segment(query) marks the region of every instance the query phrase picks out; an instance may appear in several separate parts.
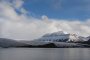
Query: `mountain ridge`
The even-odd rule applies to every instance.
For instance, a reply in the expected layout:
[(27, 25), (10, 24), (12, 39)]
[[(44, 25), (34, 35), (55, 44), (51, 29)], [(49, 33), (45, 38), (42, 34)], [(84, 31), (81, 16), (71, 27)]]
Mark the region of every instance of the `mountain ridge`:
[(31, 48), (35, 47), (36, 49), (36, 47), (45, 48), (43, 47), (47, 48), (51, 48), (49, 47), (54, 48), (56, 47), (57, 48), (73, 47), (90, 47), (90, 36), (86, 37), (76, 35), (76, 34), (65, 33), (62, 31), (58, 31), (60, 32), (56, 32), (43, 35), (41, 38), (36, 39), (32, 41), (24, 41), (26, 40), (22, 41), (18, 41), (11, 39), (4, 38), (0, 38), (0, 47), (5, 47), (3, 48), (12, 47), (26, 47)]

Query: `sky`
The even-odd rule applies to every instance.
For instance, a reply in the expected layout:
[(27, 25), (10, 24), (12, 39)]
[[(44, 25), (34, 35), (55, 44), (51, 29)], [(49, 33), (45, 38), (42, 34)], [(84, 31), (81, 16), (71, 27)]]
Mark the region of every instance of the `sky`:
[(47, 33), (51, 33), (59, 31), (63, 31), (69, 33), (74, 33), (81, 36), (89, 36), (90, 34), (90, 0), (0, 0), (0, 37), (2, 38), (6, 38), (18, 40), (31, 40), (39, 38), (43, 35)]
[(90, 18), (90, 0), (25, 0), (26, 3), (23, 5), (26, 10), (31, 11), (31, 15), (35, 16), (34, 15), (34, 14), (38, 16), (35, 17), (39, 16), (37, 17), (44, 15), (48, 16), (49, 18), (64, 19), (72, 19), (70, 20), (75, 19), (84, 20)]

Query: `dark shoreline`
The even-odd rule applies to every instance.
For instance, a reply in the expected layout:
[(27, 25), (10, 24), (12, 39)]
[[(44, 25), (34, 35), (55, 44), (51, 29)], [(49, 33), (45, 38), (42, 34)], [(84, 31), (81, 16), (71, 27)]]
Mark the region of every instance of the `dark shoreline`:
[(82, 44), (78, 46), (79, 45), (73, 46), (64, 45), (62, 46), (57, 46), (53, 43), (47, 43), (49, 44), (39, 45), (30, 45), (18, 46), (5, 47), (1, 47), (4, 48), (90, 48), (90, 45), (88, 44)]

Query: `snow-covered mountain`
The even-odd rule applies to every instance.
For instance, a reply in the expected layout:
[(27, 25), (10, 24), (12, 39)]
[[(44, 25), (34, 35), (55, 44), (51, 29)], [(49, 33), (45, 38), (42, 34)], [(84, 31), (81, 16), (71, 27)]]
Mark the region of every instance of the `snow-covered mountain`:
[(85, 37), (79, 36), (75, 34), (69, 34), (65, 33), (62, 31), (57, 31), (59, 32), (49, 33), (44, 35), (40, 38), (36, 40), (40, 41), (51, 42), (79, 42), (87, 40)]

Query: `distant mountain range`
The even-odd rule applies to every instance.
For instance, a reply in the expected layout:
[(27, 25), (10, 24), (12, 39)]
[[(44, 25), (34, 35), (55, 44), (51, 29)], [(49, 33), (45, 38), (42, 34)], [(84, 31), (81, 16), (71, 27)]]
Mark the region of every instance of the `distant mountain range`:
[(15, 40), (3, 38), (0, 38), (0, 47), (5, 47), (5, 48), (9, 47), (13, 47), (24, 46), (28, 44), (22, 43), (20, 42)]
[(30, 47), (34, 48), (38, 47), (43, 48), (62, 48), (66, 47), (64, 48), (69, 47), (90, 47), (90, 36), (87, 37), (79, 36), (75, 34), (69, 34), (65, 33), (62, 31), (57, 31), (59, 32), (49, 33), (44, 35), (40, 38), (36, 39), (32, 41), (25, 41), (27, 40), (23, 41), (18, 41), (10, 39), (2, 38), (0, 38), (0, 47), (8, 48), (9, 47), (25, 47), (32, 48)]

